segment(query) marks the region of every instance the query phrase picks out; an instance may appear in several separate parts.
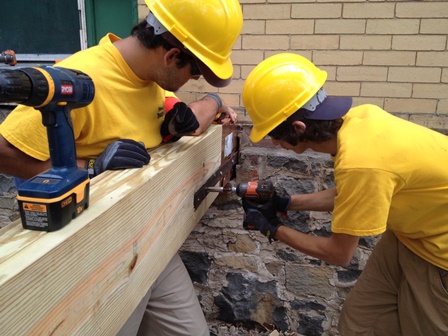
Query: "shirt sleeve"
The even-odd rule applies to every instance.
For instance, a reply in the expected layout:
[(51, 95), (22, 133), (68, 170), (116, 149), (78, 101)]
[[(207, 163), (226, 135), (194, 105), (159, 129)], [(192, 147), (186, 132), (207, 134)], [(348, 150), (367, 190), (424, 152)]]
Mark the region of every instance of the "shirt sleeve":
[(332, 222), (332, 232), (348, 234), (355, 236), (369, 236), (381, 234), (386, 230), (389, 213), (393, 196), (404, 184), (403, 180), (396, 175), (387, 171), (375, 169), (362, 169), (348, 169), (335, 173), (335, 180), (337, 191), (337, 195), (335, 199)]
[(172, 92), (168, 91), (165, 91), (165, 98), (164, 107), (165, 113), (166, 113), (171, 110), (176, 103), (181, 101), (180, 99), (176, 97), (176, 95)]
[(18, 105), (7, 117), (0, 126), (0, 132), (5, 139), (16, 148), (28, 155), (39, 160), (44, 161), (49, 160), (49, 151), (46, 127), (42, 123), (42, 114), (37, 110), (32, 107), (22, 105)]

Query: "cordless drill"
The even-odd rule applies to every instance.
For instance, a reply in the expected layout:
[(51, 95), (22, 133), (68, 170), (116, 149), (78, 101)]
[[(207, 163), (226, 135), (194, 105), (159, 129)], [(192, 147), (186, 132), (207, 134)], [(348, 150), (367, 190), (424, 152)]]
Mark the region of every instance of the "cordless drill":
[(257, 181), (241, 183), (234, 187), (207, 187), (206, 189), (210, 192), (234, 192), (240, 197), (255, 204), (260, 205), (264, 204), (269, 201), (273, 198), (275, 194), (275, 190), (271, 181), (267, 180), (263, 180), (258, 182)]
[[(272, 216), (276, 215), (275, 211), (271, 209), (271, 204), (276, 194), (275, 189), (271, 181), (267, 180), (257, 181), (241, 183), (234, 187), (207, 187), (207, 190), (211, 192), (234, 192), (243, 199), (243, 207), (247, 210), (246, 208), (250, 208), (269, 213)], [(250, 224), (245, 221), (243, 223), (243, 227), (247, 229), (253, 229)]]
[(27, 229), (43, 231), (55, 231), (63, 227), (89, 206), (89, 189), (90, 181), (86, 170), (78, 168), (74, 136), (70, 112), (74, 109), (86, 106), (91, 103), (94, 97), (94, 84), (89, 76), (79, 71), (59, 67), (43, 66), (41, 67), (27, 67), (10, 70), (0, 70), (0, 102), (14, 102), (33, 107), (41, 112), (43, 125), (47, 128), (51, 168), (44, 172), (19, 185), (17, 189), (18, 194), (17, 198), (23, 227)]

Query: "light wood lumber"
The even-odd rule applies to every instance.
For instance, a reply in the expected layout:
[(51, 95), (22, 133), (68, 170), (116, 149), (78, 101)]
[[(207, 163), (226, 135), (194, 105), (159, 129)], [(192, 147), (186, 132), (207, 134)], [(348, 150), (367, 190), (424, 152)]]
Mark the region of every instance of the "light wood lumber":
[(115, 335), (154, 281), (177, 251), (216, 197), (216, 193), (210, 193), (195, 212), (193, 205), (194, 194), (220, 166), (222, 146), (222, 127), (212, 125), (208, 131), (199, 137), (185, 137), (176, 143), (163, 145), (151, 151), (151, 163), (144, 168), (109, 172), (104, 173), (91, 181), (90, 207), (61, 230), (49, 233), (23, 229), (19, 220), (0, 230), (0, 335), (83, 335)]

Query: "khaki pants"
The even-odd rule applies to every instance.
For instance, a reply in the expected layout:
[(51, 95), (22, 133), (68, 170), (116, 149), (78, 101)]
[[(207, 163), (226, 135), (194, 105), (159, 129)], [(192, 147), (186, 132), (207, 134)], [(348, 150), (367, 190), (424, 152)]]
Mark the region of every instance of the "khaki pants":
[(195, 292), (192, 282), (184, 265), (177, 253), (154, 283), (138, 306), (117, 335), (122, 336), (193, 336), (209, 336), (209, 331), (206, 321)]
[(341, 335), (347, 336), (351, 335), (388, 336), (402, 335), (407, 336), (429, 336), (448, 335), (448, 272), (440, 269), (420, 258), (405, 247), (392, 232), (386, 231), (376, 246), (364, 270), (353, 289), (349, 294), (342, 309), (338, 328)]

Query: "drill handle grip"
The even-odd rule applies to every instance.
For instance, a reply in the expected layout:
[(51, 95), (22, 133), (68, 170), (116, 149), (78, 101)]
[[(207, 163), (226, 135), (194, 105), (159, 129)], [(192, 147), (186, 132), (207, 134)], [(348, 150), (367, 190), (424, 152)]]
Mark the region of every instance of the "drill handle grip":
[(42, 114), (42, 123), (46, 126), (49, 145), (50, 157), (52, 169), (56, 169), (77, 168), (77, 159), (73, 128), (70, 114), (72, 110), (67, 106), (58, 106), (51, 110), (47, 108), (41, 108), (40, 111)]

